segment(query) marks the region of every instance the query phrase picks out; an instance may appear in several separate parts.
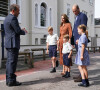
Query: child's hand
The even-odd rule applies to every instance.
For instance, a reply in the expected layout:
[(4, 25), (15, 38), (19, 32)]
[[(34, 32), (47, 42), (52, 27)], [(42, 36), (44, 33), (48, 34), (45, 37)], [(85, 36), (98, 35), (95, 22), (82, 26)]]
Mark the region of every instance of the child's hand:
[(48, 54), (49, 51), (47, 49), (46, 53)]
[(72, 56), (68, 55), (68, 59), (72, 58), (70, 57)]
[(59, 51), (59, 48), (57, 48), (57, 51)]
[(76, 44), (78, 44), (78, 41), (80, 40), (76, 40)]
[(74, 47), (76, 46), (72, 45), (73, 48), (76, 48)]
[(83, 56), (79, 57), (82, 59), (80, 60), (83, 60)]

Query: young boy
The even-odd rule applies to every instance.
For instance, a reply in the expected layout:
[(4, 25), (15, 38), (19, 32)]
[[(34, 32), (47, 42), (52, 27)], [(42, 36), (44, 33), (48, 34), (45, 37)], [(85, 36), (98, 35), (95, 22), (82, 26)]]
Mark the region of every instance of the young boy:
[(70, 77), (70, 69), (71, 61), (72, 51), (72, 47), (70, 43), (69, 42), (69, 35), (65, 35), (63, 39), (63, 51), (62, 49), (63, 57), (63, 64), (65, 65), (66, 71), (65, 75), (62, 76), (66, 78)]
[(49, 72), (52, 73), (56, 72), (56, 67), (58, 67), (58, 60), (56, 60), (58, 47), (57, 42), (58, 42), (58, 38), (57, 34), (53, 34), (53, 29), (50, 25), (50, 27), (48, 27), (48, 31), (49, 35), (47, 37), (47, 41), (46, 39), (47, 45), (47, 51), (46, 51), (48, 55), (48, 51), (49, 53), (49, 57), (51, 57), (53, 69)]

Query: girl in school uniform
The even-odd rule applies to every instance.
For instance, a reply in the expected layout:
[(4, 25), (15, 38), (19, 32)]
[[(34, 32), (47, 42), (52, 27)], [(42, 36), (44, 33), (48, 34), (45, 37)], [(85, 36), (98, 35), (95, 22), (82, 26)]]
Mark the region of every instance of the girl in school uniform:
[(81, 35), (78, 42), (78, 51), (76, 57), (75, 62), (78, 66), (79, 70), (81, 74), (82, 79), (82, 83), (78, 84), (78, 86), (87, 87), (89, 86), (88, 75), (87, 66), (90, 65), (89, 55), (87, 50), (86, 49), (88, 41), (87, 37), (85, 33), (86, 33), (86, 27), (83, 23), (82, 25), (79, 25), (78, 28), (78, 33)]

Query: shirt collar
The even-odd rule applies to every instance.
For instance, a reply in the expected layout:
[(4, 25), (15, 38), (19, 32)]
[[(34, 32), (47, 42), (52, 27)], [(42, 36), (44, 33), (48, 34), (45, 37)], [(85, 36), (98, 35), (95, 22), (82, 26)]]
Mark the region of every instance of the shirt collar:
[(53, 36), (55, 34), (50, 35), (50, 34), (48, 35)]
[(76, 17), (80, 15), (82, 13), (80, 12)]

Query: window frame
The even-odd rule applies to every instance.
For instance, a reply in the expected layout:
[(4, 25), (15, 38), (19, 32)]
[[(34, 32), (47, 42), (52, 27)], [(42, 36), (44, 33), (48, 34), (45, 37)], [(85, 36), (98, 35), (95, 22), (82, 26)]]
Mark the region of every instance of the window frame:
[[(21, 3), (23, 1), (19, 0), (20, 4), (20, 5), (18, 4), (20, 7), (20, 19), (21, 17)], [(0, 21), (4, 21), (6, 17), (4, 17), (0, 16)], [(11, 3), (11, 0), (8, 0), (8, 9), (10, 5), (14, 3)], [(21, 23), (21, 19), (19, 21), (19, 16), (18, 19), (19, 23)], [(17, 4), (17, 2), (16, 0), (15, 0), (15, 4)], [(8, 14), (9, 14), (9, 13), (8, 12)]]
[[(1, 21), (5, 20), (5, 17), (0, 16), (0, 21)], [(10, 0), (8, 0), (8, 7), (9, 9)], [(8, 11), (9, 13), (9, 10)]]

